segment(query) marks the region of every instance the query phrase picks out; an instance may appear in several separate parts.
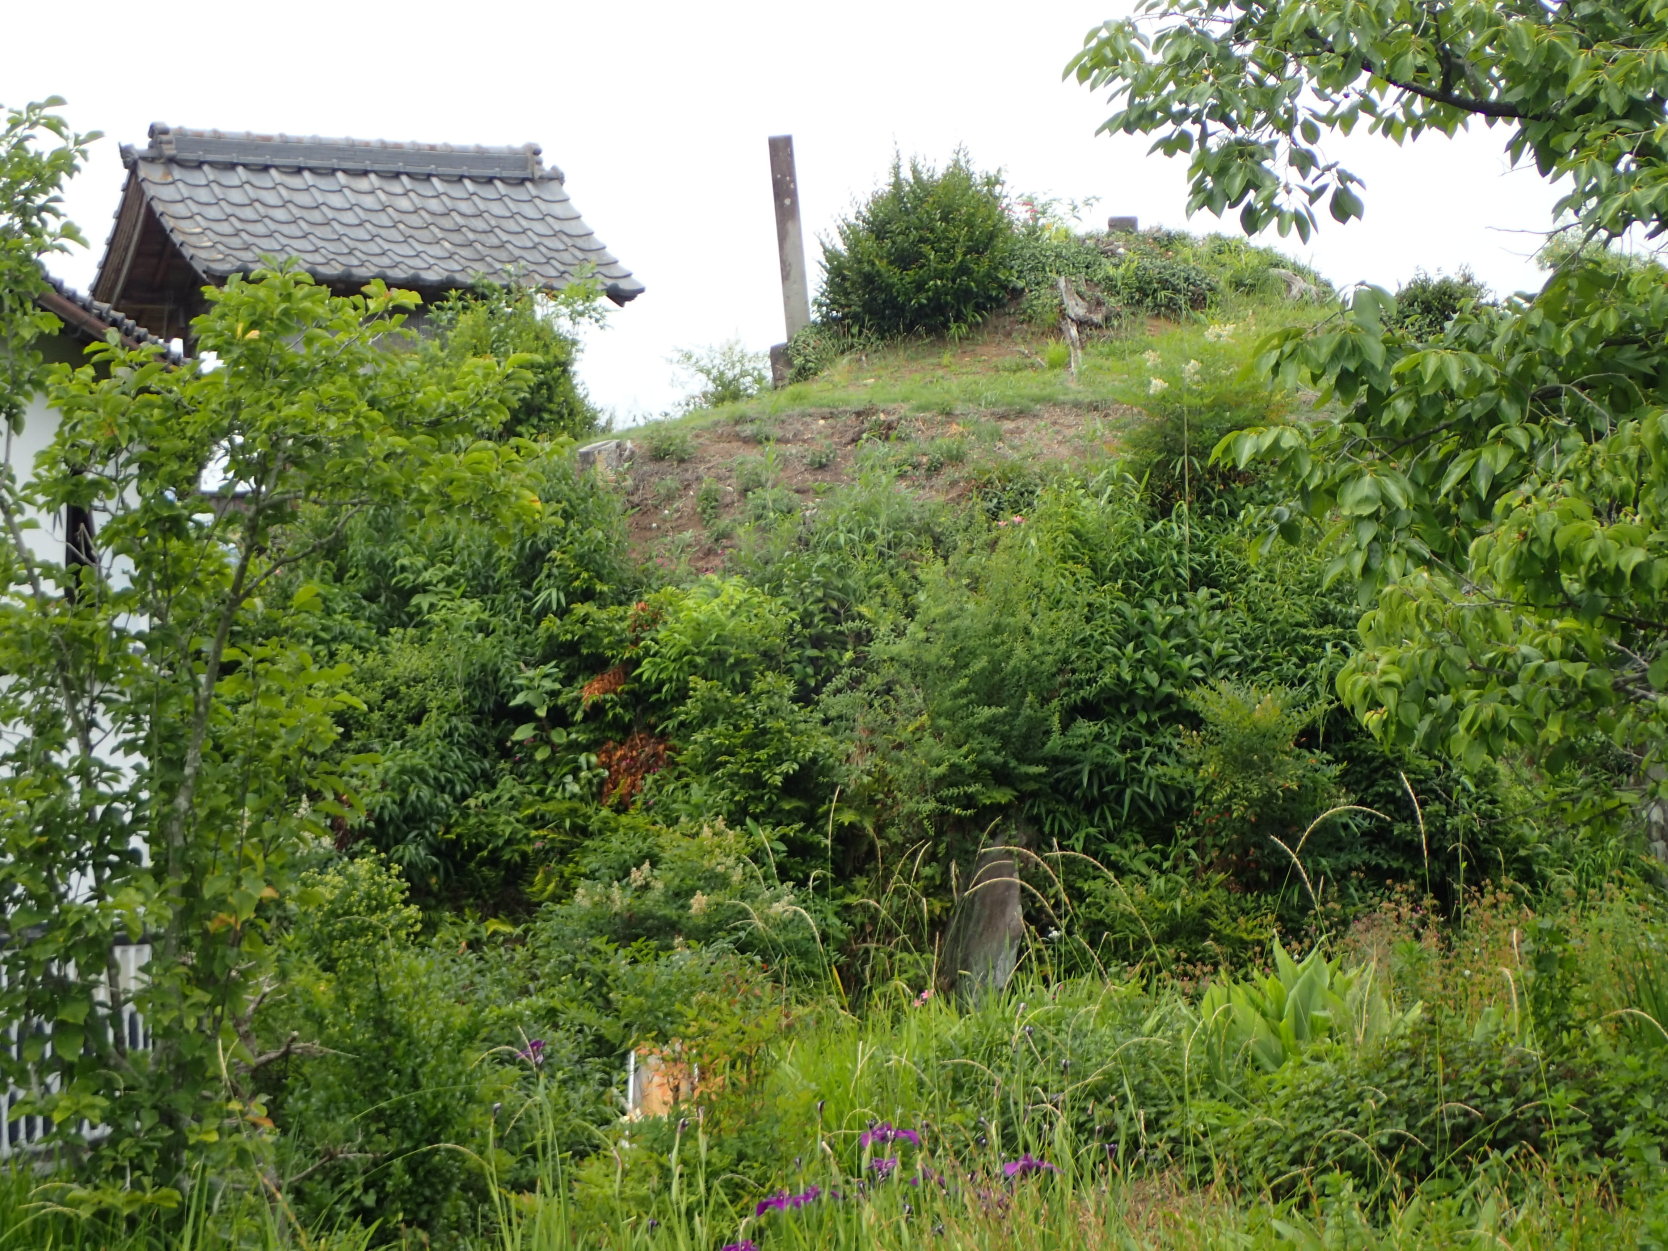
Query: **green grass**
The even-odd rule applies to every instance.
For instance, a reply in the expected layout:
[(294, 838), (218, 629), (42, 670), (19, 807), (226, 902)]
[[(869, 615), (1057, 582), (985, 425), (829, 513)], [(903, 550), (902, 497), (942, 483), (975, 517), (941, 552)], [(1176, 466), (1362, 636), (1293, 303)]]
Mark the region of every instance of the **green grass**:
[[(495, 1125), (533, 1127), (514, 1191), (501, 1181), (510, 1162), (491, 1142), (467, 1153), (492, 1184), (474, 1228), (437, 1241), (428, 1232), (303, 1226), (258, 1174), (198, 1179), (178, 1213), (141, 1208), (125, 1218), (69, 1187), (18, 1172), (0, 1180), (0, 1251), (191, 1251), (206, 1247), (356, 1251), (379, 1241), (460, 1251), (708, 1251), (750, 1240), (763, 1251), (937, 1247), (950, 1251), (1048, 1251), (1089, 1246), (1144, 1248), (1572, 1248), (1658, 1245), (1668, 1223), (1648, 1105), (1639, 1104), (1633, 1149), (1616, 1139), (1582, 1140), (1572, 1127), (1579, 1109), (1640, 1089), (1665, 1094), (1661, 1063), (1646, 1086), (1607, 1086), (1613, 1070), (1638, 1070), (1664, 1058), (1664, 1047), (1630, 1028), (1631, 994), (1662, 985), (1668, 924), (1660, 901), (1620, 894), (1539, 911), (1501, 891), (1475, 900), (1459, 927), (1435, 932), (1425, 911), (1391, 900), (1330, 940), (1345, 963), (1373, 962), (1387, 995), (1404, 1007), (1417, 996), (1439, 1035), (1466, 1054), (1526, 1055), (1537, 1080), (1502, 1093), (1513, 1114), (1557, 1105), (1551, 1135), (1532, 1146), (1440, 1162), (1428, 1179), (1389, 1170), (1374, 1180), (1344, 1161), (1351, 1130), (1306, 1103), (1309, 1078), (1362, 1082), (1360, 1100), (1394, 1106), (1406, 1077), (1382, 1042), (1315, 1037), (1269, 1073), (1245, 1053), (1225, 1078), (1206, 1040), (1213, 1027), (1198, 991), (1165, 979), (1065, 975), (1075, 957), (1060, 944), (1040, 944), (1010, 990), (961, 1005), (895, 981), (852, 1011), (833, 986), (735, 1008), (735, 1019), (711, 1022), (712, 1078), (705, 1098), (666, 1119), (595, 1125), (594, 1150), (577, 1158), (557, 1150), (562, 1075), (544, 1074)], [(1569, 1033), (1547, 1032), (1524, 993), (1536, 955), (1523, 936), (1545, 921), (1569, 936)], [(785, 1013), (787, 1024), (764, 1049), (725, 1054), (722, 1039), (746, 1034), (750, 1012)], [(1244, 1144), (1258, 1135), (1277, 1146), (1296, 1143), (1302, 1169), (1261, 1175)], [(1467, 1106), (1457, 1071), (1431, 1087), (1430, 1101)], [(921, 1140), (863, 1141), (878, 1123), (909, 1130)], [(758, 1210), (761, 1200), (815, 1194), (798, 1208)], [(1394, 1135), (1377, 1140), (1374, 1155), (1394, 1165)], [(1003, 1167), (1028, 1158), (1050, 1166), (1019, 1172)]]
[[(1110, 402), (1140, 405), (1153, 375), (1175, 375), (1190, 358), (1217, 362), (1239, 369), (1260, 337), (1285, 326), (1313, 321), (1322, 313), (1315, 307), (1233, 296), (1212, 311), (1182, 324), (1156, 323), (1152, 334), (1143, 323), (1108, 333), (1086, 345), (1079, 377), (1075, 381), (1060, 364), (1057, 335), (1007, 340), (1002, 332), (978, 332), (962, 346), (929, 339), (906, 340), (844, 358), (816, 379), (761, 393), (750, 399), (673, 418), (645, 427), (645, 439), (665, 438), (653, 432), (699, 428), (722, 422), (767, 430), (771, 419), (807, 410), (878, 407), (910, 413), (965, 414), (983, 411), (1026, 413), (1046, 407), (1099, 408)], [(1144, 354), (1156, 351), (1161, 364), (1151, 365)], [(1224, 327), (1233, 328), (1227, 338), (1217, 338)]]

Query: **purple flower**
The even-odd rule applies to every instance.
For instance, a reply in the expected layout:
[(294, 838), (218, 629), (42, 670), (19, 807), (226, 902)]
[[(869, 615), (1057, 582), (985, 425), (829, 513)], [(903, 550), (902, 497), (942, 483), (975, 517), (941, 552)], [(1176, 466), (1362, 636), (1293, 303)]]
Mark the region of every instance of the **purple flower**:
[(877, 1158), (872, 1160), (870, 1166), (877, 1174), (879, 1178), (883, 1179), (888, 1177), (897, 1169), (899, 1162), (897, 1158)]
[(1018, 1160), (1003, 1163), (1003, 1173), (1008, 1179), (1043, 1171), (1056, 1172), (1060, 1171), (1057, 1167), (1043, 1160), (1034, 1157), (1027, 1153)]
[(541, 1067), (544, 1061), (545, 1042), (541, 1039), (533, 1039), (528, 1042), (526, 1048), (517, 1052), (518, 1058), (523, 1059), (535, 1067)]
[(899, 1140), (906, 1141), (917, 1147), (921, 1147), (921, 1137), (916, 1131), (894, 1127), (889, 1123), (883, 1122), (872, 1126), (860, 1136), (860, 1146), (883, 1145)]
[(725, 1244), (720, 1251), (758, 1251), (756, 1244), (750, 1240), (741, 1240), (741, 1241)]
[(816, 1200), (822, 1193), (819, 1187), (812, 1185), (802, 1192), (792, 1194), (783, 1189), (755, 1204), (755, 1216), (761, 1216), (770, 1210), (782, 1211), (799, 1209)]

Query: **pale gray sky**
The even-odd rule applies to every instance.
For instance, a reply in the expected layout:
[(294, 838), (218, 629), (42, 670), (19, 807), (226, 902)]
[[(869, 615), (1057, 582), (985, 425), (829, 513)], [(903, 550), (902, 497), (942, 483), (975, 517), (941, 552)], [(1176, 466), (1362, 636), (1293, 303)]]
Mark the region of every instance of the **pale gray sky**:
[[(89, 286), (122, 182), (117, 143), (144, 143), (148, 123), (433, 142), (542, 145), (591, 227), (649, 289), (591, 340), (581, 370), (594, 398), (625, 424), (665, 411), (679, 396), (668, 354), (733, 338), (760, 352), (783, 337), (766, 137), (793, 133), (811, 264), (821, 255), (814, 242), (879, 181), (895, 149), (940, 162), (960, 143), (982, 168), (1003, 168), (1013, 191), (1099, 201), (1092, 215), (1137, 214), (1143, 223), (1235, 232), (1235, 223), (1185, 217), (1184, 160), (1145, 156), (1146, 141), (1094, 135), (1107, 104), (1060, 74), (1088, 30), (1129, 5), (1068, 0), (1030, 8), (1009, 3), (845, 0), (839, 5), (770, 4), (748, 0), (597, 2), (493, 0), (460, 3), (291, 0), (282, 6), (220, 5), (192, 18), (105, 0), (83, 0), (68, 25), (63, 10), (35, 4), (8, 13), (0, 53), (0, 104), (63, 95), (73, 124), (106, 132), (67, 204), (94, 247), (51, 266), (70, 283)], [(1531, 171), (1507, 172), (1502, 133), (1480, 130), (1452, 142), (1426, 137), (1405, 150), (1357, 134), (1331, 152), (1366, 179), (1366, 219), (1289, 249), (1340, 284), (1365, 280), (1393, 286), (1419, 268), (1447, 271), (1466, 263), (1498, 291), (1539, 285), (1530, 257), (1556, 197)]]

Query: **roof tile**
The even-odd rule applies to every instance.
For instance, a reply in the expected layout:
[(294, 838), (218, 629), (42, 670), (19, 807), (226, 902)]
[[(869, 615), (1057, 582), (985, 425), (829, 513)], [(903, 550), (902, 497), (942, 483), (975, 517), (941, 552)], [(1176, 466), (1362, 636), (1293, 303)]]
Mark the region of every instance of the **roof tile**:
[(613, 297), (624, 303), (643, 288), (596, 239), (568, 197), (560, 171), (543, 165), (537, 147), (491, 148), (233, 134), (155, 126), (148, 148), (122, 152), (178, 246), (201, 271), (215, 278), (257, 266), (264, 255), (291, 254), (316, 277), (357, 285), (377, 276), (429, 289), (464, 286), (484, 276), (559, 288), (590, 267), (617, 283)]
[[(172, 358), (177, 358), (172, 346), (108, 304), (97, 301), (50, 275), (42, 273), (51, 291), (74, 307), (69, 313), (76, 318), (75, 309), (87, 315), (80, 325), (80, 329), (87, 333), (99, 333), (113, 329), (132, 345), (142, 345), (161, 348)], [(43, 293), (40, 303), (52, 310), (53, 305)]]

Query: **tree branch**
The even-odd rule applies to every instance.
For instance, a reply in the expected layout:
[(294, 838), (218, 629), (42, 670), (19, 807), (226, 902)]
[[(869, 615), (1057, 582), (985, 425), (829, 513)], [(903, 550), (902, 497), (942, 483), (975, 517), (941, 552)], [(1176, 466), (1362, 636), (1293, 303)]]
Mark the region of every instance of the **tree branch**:
[(1526, 121), (1549, 121), (1554, 119), (1548, 114), (1530, 113), (1510, 104), (1462, 95), (1444, 87), (1430, 87), (1393, 77), (1374, 61), (1357, 52), (1342, 52), (1328, 39), (1316, 32), (1310, 32), (1317, 45), (1318, 53), (1290, 52), (1295, 59), (1305, 60), (1319, 53), (1337, 57), (1356, 57), (1367, 74), (1422, 99), (1490, 118)]

